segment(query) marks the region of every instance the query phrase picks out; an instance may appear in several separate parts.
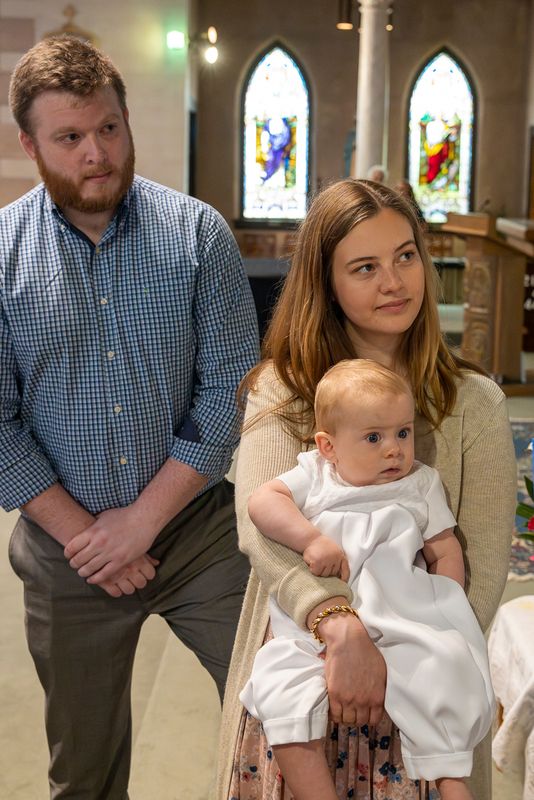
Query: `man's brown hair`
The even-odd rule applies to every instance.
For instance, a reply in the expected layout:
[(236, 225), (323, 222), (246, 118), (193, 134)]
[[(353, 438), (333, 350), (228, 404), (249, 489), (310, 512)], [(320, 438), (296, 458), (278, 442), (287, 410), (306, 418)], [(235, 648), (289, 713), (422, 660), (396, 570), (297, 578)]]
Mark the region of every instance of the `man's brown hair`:
[(97, 90), (109, 87), (115, 89), (122, 110), (126, 110), (126, 88), (121, 75), (109, 58), (91, 44), (71, 35), (62, 35), (42, 40), (29, 50), (18, 62), (11, 77), (9, 93), (9, 102), (14, 117), (20, 129), (28, 134), (32, 134), (30, 115), (32, 104), (36, 97), (46, 91), (64, 91), (82, 97), (89, 97)]

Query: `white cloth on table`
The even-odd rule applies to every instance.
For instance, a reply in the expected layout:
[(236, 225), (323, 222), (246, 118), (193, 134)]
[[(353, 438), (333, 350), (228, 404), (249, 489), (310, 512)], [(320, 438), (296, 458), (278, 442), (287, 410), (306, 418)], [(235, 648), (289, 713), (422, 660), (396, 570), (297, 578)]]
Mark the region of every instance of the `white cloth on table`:
[[(278, 477), (287, 485), (303, 514), (344, 549), (350, 565), (350, 583), (360, 617), (387, 664), (386, 710), (400, 730), (404, 764), (410, 778), (461, 777), (470, 774), (473, 748), (490, 729), (494, 708), (485, 641), (462, 588), (452, 579), (427, 573), (421, 551), (425, 540), (455, 525), (437, 471), (417, 462), (409, 475), (399, 481), (357, 488), (339, 479), (334, 469), (316, 451), (300, 454), (298, 467)], [(329, 713), (321, 645), (311, 635), (299, 628), (271, 597), (271, 624), (274, 636), (256, 655), (252, 675), (239, 697), (249, 712), (262, 721), (270, 745), (313, 740), (324, 735)]]
[(503, 720), (494, 737), (492, 747), (494, 761), (500, 770), (520, 773), (524, 781), (523, 800), (534, 800), (534, 596), (522, 596), (503, 604), (497, 612), (489, 638), (490, 667), (495, 693), (503, 709)]

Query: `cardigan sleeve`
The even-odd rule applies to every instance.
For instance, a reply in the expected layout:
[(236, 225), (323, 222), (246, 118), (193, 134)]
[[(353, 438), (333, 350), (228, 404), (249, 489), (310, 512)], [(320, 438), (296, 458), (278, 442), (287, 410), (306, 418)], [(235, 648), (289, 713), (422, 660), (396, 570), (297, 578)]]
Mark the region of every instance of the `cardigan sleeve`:
[[(497, 609), (507, 578), (517, 493), (517, 471), (511, 430), (507, 411), (506, 400), (500, 389), (493, 384), (486, 397), (480, 397), (464, 409), (464, 435), (461, 492), (457, 519), (460, 539), (464, 548), (466, 560), (466, 589), (471, 604), (483, 630), (487, 629)], [(490, 405), (491, 396), (498, 399)]]
[(279, 605), (301, 627), (306, 628), (306, 617), (316, 605), (335, 596), (343, 596), (351, 603), (353, 594), (347, 584), (336, 577), (320, 578), (312, 574), (300, 555), (286, 547), (263, 536), (255, 527), (248, 516), (247, 503), (251, 492), (260, 485), (293, 468), (303, 447), (299, 440), (288, 431), (283, 419), (273, 408), (287, 396), (287, 390), (277, 378), (271, 366), (266, 366), (261, 374), (255, 389), (249, 393), (245, 418), (245, 426), (239, 449), (236, 471), (236, 507), (240, 548), (248, 557), (266, 591), (274, 596)]

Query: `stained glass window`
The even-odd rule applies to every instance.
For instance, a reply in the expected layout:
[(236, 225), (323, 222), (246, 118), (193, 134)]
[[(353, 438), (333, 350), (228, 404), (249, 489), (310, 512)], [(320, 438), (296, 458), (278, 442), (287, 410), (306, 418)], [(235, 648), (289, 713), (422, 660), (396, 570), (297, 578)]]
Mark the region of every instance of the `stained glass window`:
[(470, 206), (473, 147), (474, 99), (469, 80), (460, 65), (447, 53), (442, 51), (429, 61), (416, 80), (410, 101), (409, 118), (409, 179), (418, 202), (427, 220), (435, 222), (444, 222), (449, 211), (466, 213)]
[(309, 178), (309, 92), (302, 71), (292, 57), (280, 47), (275, 46), (262, 56), (253, 70), (244, 90), (243, 173), (242, 217), (251, 220), (297, 220), (305, 217)]

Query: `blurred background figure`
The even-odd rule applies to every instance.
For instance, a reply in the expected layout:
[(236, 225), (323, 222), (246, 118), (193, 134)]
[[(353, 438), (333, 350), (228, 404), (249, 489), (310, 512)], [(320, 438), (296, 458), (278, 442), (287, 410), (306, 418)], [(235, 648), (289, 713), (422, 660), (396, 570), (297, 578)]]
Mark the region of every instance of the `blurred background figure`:
[(388, 174), (386, 169), (384, 165), (380, 164), (376, 164), (369, 168), (367, 175), (367, 179), (380, 183), (384, 183), (387, 179)]
[(396, 184), (395, 189), (398, 193), (404, 196), (413, 206), (420, 222), (424, 227), (427, 224), (423, 213), (417, 201), (412, 187), (410, 183), (407, 179), (403, 179)]

